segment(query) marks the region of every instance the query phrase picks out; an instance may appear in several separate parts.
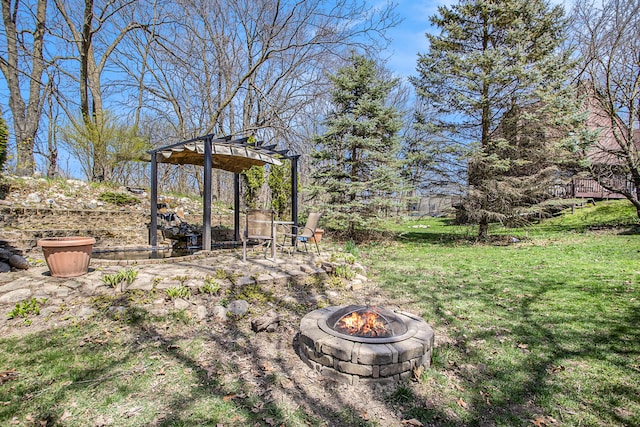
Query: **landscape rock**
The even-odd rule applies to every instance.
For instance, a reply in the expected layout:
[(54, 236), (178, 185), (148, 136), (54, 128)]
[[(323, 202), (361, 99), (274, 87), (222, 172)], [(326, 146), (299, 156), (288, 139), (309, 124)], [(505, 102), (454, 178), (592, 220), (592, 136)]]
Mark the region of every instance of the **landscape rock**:
[(227, 308), (227, 312), (235, 316), (240, 317), (244, 316), (248, 311), (249, 307), (249, 303), (244, 300), (235, 300), (230, 302)]
[(0, 273), (6, 273), (11, 271), (11, 266), (7, 263), (3, 261), (0, 261)]
[(178, 299), (174, 300), (174, 305), (175, 309), (179, 310), (183, 310), (188, 308), (192, 305), (189, 302), (181, 298), (176, 298)]
[(25, 270), (29, 269), (30, 265), (28, 261), (22, 256), (17, 254), (12, 254), (14, 255), (11, 255), (8, 261), (9, 265), (15, 268)]
[(0, 248), (0, 260), (3, 261), (8, 261), (8, 260), (13, 254), (14, 253), (4, 248)]
[(109, 313), (113, 315), (121, 315), (127, 312), (127, 308), (123, 306), (112, 306), (108, 308)]
[(354, 280), (358, 280), (363, 283), (367, 281), (367, 277), (361, 274), (356, 274), (356, 277), (355, 275)]
[(87, 319), (95, 315), (96, 311), (96, 310), (90, 307), (84, 306), (80, 308), (76, 314), (77, 317), (81, 319)]
[(348, 284), (347, 289), (352, 290), (360, 290), (364, 288), (364, 284), (361, 280), (357, 279), (354, 279)]
[(276, 331), (278, 324), (281, 320), (281, 316), (272, 311), (268, 311), (265, 315), (252, 319), (251, 323), (251, 327), (254, 332), (261, 332), (263, 331), (272, 332)]
[(329, 262), (323, 262), (321, 266), (322, 269), (329, 274), (333, 273), (335, 271), (335, 267), (333, 263)]
[(206, 307), (202, 305), (198, 305), (196, 308), (196, 315), (197, 319), (201, 321), (207, 319), (209, 315)]
[(203, 279), (197, 278), (199, 279), (194, 278), (193, 279), (189, 279), (184, 282), (183, 285), (188, 288), (193, 289), (197, 289), (203, 285)]
[(214, 306), (211, 312), (211, 316), (215, 319), (219, 321), (223, 321), (226, 320), (227, 316), (227, 309), (223, 306), (217, 305), (215, 306)]
[(49, 317), (55, 313), (59, 310), (59, 306), (46, 306), (40, 309), (40, 313), (39, 315), (45, 318)]
[(32, 203), (39, 204), (42, 200), (39, 194), (37, 193), (30, 193), (25, 199), (26, 202), (28, 203)]
[(7, 303), (11, 304), (19, 302), (28, 299), (32, 294), (31, 289), (16, 289), (18, 290), (11, 291), (1, 296), (0, 297), (0, 303)]
[(251, 285), (255, 283), (255, 281), (252, 277), (248, 276), (242, 276), (238, 278), (236, 282), (236, 285), (241, 287), (242, 286)]

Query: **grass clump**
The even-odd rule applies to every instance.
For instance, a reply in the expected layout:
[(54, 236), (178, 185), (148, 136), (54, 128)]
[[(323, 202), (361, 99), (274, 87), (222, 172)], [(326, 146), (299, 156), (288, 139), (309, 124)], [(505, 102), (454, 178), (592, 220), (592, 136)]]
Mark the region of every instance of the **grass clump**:
[(273, 292), (263, 289), (258, 283), (253, 283), (235, 287), (230, 291), (227, 300), (236, 299), (244, 300), (251, 303), (264, 303), (273, 301)]
[(131, 205), (140, 203), (140, 200), (136, 197), (128, 194), (108, 191), (102, 193), (98, 195), (98, 200), (103, 202), (113, 204), (119, 206)]
[(20, 317), (24, 318), (24, 322), (28, 325), (32, 322), (28, 319), (29, 315), (40, 315), (40, 308), (39, 304), (43, 304), (48, 300), (44, 299), (39, 301), (35, 298), (31, 298), (31, 299), (19, 302), (15, 306), (7, 315), (8, 319), (12, 319), (16, 317)]
[(346, 242), (344, 252), (350, 254), (355, 258), (359, 257), (359, 252), (358, 248), (356, 244), (353, 240), (350, 240)]
[(345, 264), (335, 265), (334, 275), (340, 278), (343, 278), (347, 280), (351, 280), (352, 279), (356, 276), (356, 272), (352, 269), (351, 265)]
[(213, 277), (209, 276), (208, 276), (204, 279), (204, 283), (198, 289), (200, 293), (214, 295), (218, 293), (221, 287), (221, 286)]
[(102, 278), (103, 283), (111, 288), (115, 288), (119, 285), (123, 283), (130, 285), (134, 282), (138, 275), (138, 271), (133, 268), (119, 270), (117, 273), (104, 275)]
[(188, 299), (191, 297), (191, 293), (189, 288), (183, 285), (180, 285), (175, 287), (171, 287), (167, 289), (166, 290), (167, 297), (171, 300), (173, 300), (179, 298)]

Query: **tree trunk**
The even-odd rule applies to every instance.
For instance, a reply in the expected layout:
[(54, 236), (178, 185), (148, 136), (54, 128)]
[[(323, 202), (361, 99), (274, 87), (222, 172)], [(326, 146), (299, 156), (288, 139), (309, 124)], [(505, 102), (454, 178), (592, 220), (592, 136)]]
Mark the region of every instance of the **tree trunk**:
[(485, 218), (482, 218), (479, 222), (479, 226), (478, 239), (481, 240), (486, 240), (488, 237), (488, 221), (485, 216)]
[(7, 0), (2, 0), (2, 11), (7, 47), (7, 58), (0, 58), (0, 67), (5, 77), (9, 91), (9, 105), (12, 113), (17, 152), (17, 161), (16, 174), (20, 176), (32, 176), (35, 169), (34, 150), (34, 142), (38, 130), (42, 109), (41, 103), (42, 89), (42, 75), (44, 70), (43, 51), (47, 0), (38, 0), (37, 9), (34, 23), (33, 36), (33, 49), (29, 77), (29, 100), (25, 101), (21, 95), (19, 74), (25, 71), (25, 67), (20, 65), (18, 51), (18, 38), (24, 30), (18, 31), (17, 26), (18, 13), (16, 4), (15, 10), (11, 10), (11, 2)]
[[(48, 144), (48, 152), (47, 157), (49, 162), (47, 170), (47, 178), (54, 178), (57, 173), (58, 156), (57, 141), (57, 135), (55, 130), (55, 126), (52, 122), (49, 127)], [(50, 117), (53, 117), (52, 113)]]

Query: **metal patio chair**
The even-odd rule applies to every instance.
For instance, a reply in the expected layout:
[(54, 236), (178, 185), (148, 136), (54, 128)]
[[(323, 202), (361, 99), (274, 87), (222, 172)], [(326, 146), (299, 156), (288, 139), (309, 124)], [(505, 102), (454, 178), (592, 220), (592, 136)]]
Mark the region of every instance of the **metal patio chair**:
[(270, 247), (273, 260), (276, 260), (275, 241), (275, 227), (274, 220), (275, 214), (273, 210), (247, 209), (246, 214), (246, 223), (243, 235), (243, 261), (246, 261), (247, 249), (247, 245), (249, 241), (253, 241), (265, 246), (265, 250)]
[(322, 213), (313, 212), (309, 214), (306, 224), (302, 227), (298, 227), (297, 234), (290, 231), (284, 233), (284, 243), (286, 243), (287, 239), (295, 238), (293, 245), (294, 254), (297, 250), (298, 242), (304, 243), (305, 251), (308, 252), (307, 242), (312, 241), (315, 245), (318, 255), (320, 254), (318, 243), (315, 234), (318, 229), (318, 226)]

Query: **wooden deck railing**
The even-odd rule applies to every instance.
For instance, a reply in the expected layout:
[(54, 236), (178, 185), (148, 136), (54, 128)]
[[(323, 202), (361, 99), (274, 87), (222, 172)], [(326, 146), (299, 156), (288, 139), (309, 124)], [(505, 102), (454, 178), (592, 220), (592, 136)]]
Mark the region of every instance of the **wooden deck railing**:
[[(610, 199), (617, 199), (625, 197), (617, 193), (613, 193), (603, 187), (595, 180), (587, 178), (578, 178), (565, 185), (555, 185), (551, 188), (551, 192), (554, 197), (563, 198), (587, 198)], [(634, 187), (632, 182), (629, 181), (619, 180), (615, 186), (620, 187), (624, 185), (627, 189), (633, 191)]]

